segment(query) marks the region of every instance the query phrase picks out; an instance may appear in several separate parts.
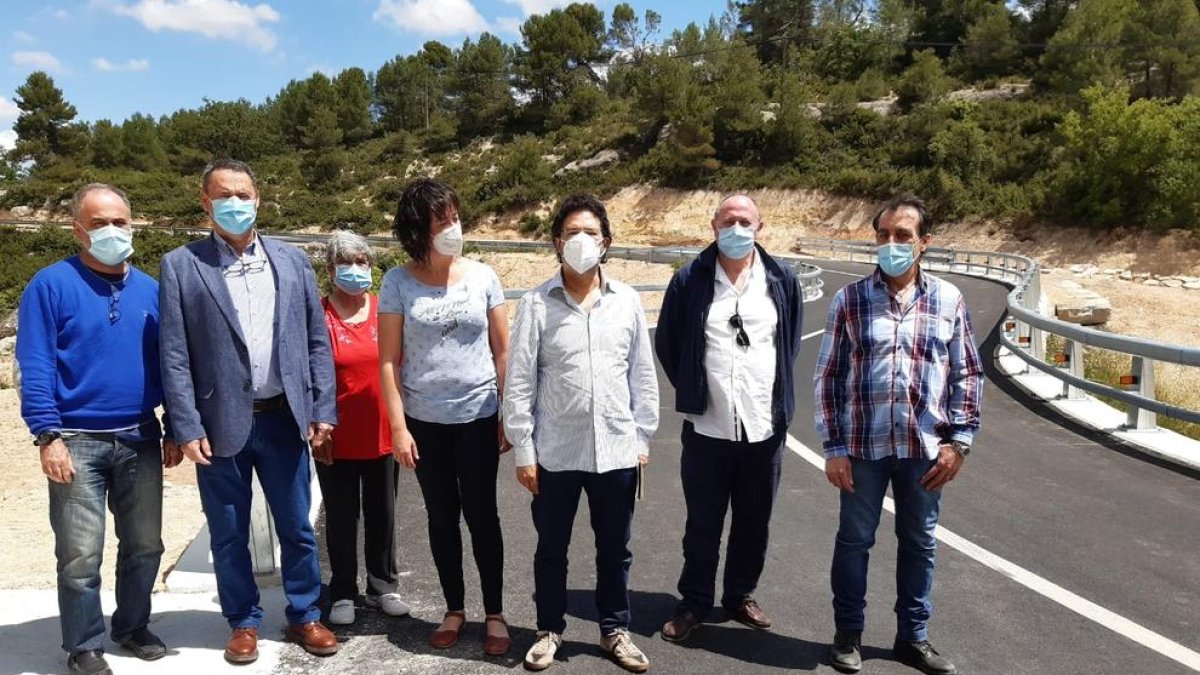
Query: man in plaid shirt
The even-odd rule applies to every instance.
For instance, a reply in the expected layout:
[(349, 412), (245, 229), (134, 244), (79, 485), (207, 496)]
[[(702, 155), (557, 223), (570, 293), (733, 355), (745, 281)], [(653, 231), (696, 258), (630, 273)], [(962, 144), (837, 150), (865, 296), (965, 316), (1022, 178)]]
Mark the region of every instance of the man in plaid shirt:
[(859, 649), (863, 632), (868, 561), (888, 484), (893, 487), (898, 545), (895, 658), (924, 672), (942, 675), (956, 673), (955, 667), (929, 644), (927, 632), (934, 570), (935, 536), (942, 487), (955, 478), (962, 467), (980, 422), (982, 371), (969, 314), (958, 288), (921, 270), (920, 259), (931, 240), (932, 219), (922, 200), (904, 195), (887, 203), (874, 217), (879, 266), (871, 275), (842, 289), (833, 299), (814, 379), (816, 424), (822, 439), (828, 481), (840, 489), (840, 520), (831, 572), (836, 631), (831, 656), (833, 666), (844, 673), (861, 670)]

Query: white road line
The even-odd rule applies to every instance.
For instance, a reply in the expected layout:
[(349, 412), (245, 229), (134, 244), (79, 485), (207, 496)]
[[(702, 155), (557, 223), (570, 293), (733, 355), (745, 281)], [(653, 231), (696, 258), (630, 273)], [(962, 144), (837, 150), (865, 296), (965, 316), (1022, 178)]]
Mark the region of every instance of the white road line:
[[(937, 539), (976, 561), (994, 570), (1041, 595), (1119, 634), (1194, 670), (1200, 671), (1200, 653), (1188, 648), (1092, 602), (1016, 564), (1001, 557), (938, 525), (936, 532)], [(813, 466), (824, 472), (824, 458), (789, 434), (786, 441), (787, 447)], [(894, 501), (889, 497), (884, 498), (884, 508), (890, 513), (895, 514)]]
[(801, 336), (801, 340), (804, 341), (822, 334), (826, 331), (823, 329)]

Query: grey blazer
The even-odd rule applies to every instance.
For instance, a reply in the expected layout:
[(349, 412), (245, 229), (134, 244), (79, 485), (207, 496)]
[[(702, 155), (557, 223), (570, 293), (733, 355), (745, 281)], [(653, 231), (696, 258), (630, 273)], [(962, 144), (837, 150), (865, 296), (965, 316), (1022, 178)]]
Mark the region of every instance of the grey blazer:
[[(165, 400), (175, 440), (181, 443), (207, 437), (214, 456), (232, 457), (244, 447), (251, 433), (253, 410), (249, 353), (219, 262), (217, 245), (211, 236), (173, 250), (163, 258), (160, 270), (160, 354)], [(275, 337), (279, 370), (288, 403), (302, 437), (306, 438), (310, 422), (336, 423), (336, 389), (331, 351), (314, 273), (305, 254), (295, 247), (260, 235), (276, 281)]]

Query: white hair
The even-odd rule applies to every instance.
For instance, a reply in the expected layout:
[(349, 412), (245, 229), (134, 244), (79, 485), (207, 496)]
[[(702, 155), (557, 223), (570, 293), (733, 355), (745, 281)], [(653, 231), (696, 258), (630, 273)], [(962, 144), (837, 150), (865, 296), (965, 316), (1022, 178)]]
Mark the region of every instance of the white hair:
[(326, 260), (329, 265), (335, 265), (353, 260), (361, 255), (365, 255), (369, 262), (374, 262), (374, 253), (366, 239), (360, 235), (346, 230), (336, 230), (331, 233), (326, 250)]

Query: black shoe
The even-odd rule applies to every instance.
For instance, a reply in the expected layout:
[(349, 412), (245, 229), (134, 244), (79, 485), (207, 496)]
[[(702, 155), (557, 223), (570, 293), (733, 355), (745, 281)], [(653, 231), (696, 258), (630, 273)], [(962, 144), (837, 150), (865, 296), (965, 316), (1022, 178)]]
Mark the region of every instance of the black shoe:
[(929, 675), (955, 675), (957, 671), (954, 665), (938, 653), (927, 640), (914, 642), (896, 639), (893, 648), (893, 655), (899, 662), (917, 669)]
[(146, 628), (141, 628), (118, 642), (121, 646), (130, 651), (138, 658), (145, 661), (151, 661), (159, 659), (167, 654), (167, 648), (161, 640)]
[(862, 667), (862, 663), (860, 651), (861, 641), (861, 631), (839, 631), (835, 633), (830, 652), (831, 666), (836, 670), (843, 673), (858, 673)]
[(75, 653), (70, 656), (67, 663), (70, 673), (80, 675), (113, 675), (104, 657), (104, 652), (100, 650), (90, 650)]

